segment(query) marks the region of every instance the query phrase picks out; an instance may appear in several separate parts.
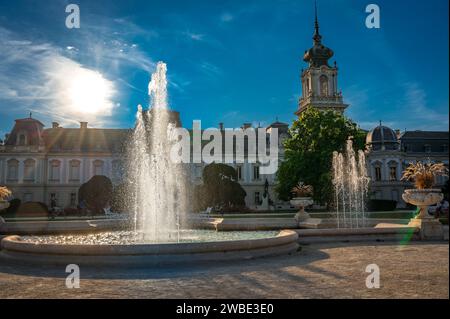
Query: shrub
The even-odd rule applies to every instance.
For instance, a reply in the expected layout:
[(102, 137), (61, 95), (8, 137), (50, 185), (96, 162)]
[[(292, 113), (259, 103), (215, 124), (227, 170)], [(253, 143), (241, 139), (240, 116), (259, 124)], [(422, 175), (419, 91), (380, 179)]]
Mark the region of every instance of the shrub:
[(196, 187), (194, 191), (194, 210), (203, 210), (209, 207), (217, 207), (221, 210), (235, 210), (245, 206), (245, 200), (246, 192), (237, 181), (237, 173), (235, 169), (229, 165), (212, 163), (212, 164), (207, 165), (203, 171), (203, 180), (204, 184)]
[(81, 185), (79, 189), (78, 196), (80, 201), (84, 200), (91, 211), (95, 214), (102, 214), (104, 209), (110, 204), (112, 198), (112, 194), (113, 186), (111, 181), (107, 176), (97, 175), (92, 177), (89, 181)]

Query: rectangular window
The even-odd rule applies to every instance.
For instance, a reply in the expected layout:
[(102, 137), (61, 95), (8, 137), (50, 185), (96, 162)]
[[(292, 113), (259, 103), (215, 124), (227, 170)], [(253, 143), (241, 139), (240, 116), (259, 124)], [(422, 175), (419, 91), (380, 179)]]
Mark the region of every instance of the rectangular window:
[(59, 181), (60, 179), (60, 162), (56, 160), (50, 163), (50, 180), (55, 181)]
[(25, 193), (24, 196), (24, 202), (32, 202), (33, 200), (33, 194), (31, 193)]
[(391, 166), (393, 167), (390, 167), (390, 181), (396, 181), (397, 179), (397, 171), (395, 166)]
[(80, 163), (78, 162), (72, 162), (70, 163), (69, 172), (69, 180), (74, 181), (79, 181), (80, 179)]
[(103, 161), (97, 160), (95, 161), (94, 162), (94, 169), (93, 171), (94, 175), (104, 175), (104, 165)]
[(34, 161), (25, 161), (24, 172), (24, 180), (31, 181), (33, 181), (35, 178), (35, 165)]
[(260, 205), (261, 201), (260, 200), (260, 192), (255, 192), (254, 195), (254, 204), (256, 205)]
[(237, 166), (236, 171), (237, 169), (237, 176), (238, 180), (242, 180), (242, 166)]
[(259, 166), (254, 166), (253, 169), (253, 179), (255, 180), (259, 180), (260, 178), (260, 173)]
[(13, 164), (8, 166), (8, 170), (7, 179), (10, 180), (17, 180), (18, 178), (18, 165)]
[(375, 167), (375, 180), (377, 181), (381, 181), (381, 167)]
[(76, 207), (77, 201), (76, 203), (77, 194), (75, 193), (70, 193), (70, 201), (69, 205), (72, 207)]

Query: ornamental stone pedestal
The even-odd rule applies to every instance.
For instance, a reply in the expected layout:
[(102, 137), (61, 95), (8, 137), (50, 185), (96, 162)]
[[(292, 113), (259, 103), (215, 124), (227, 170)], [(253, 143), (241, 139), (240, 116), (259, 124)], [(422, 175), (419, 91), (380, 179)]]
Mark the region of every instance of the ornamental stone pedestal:
[(424, 240), (442, 240), (444, 237), (443, 228), (439, 220), (428, 214), (428, 206), (433, 205), (439, 202), (443, 199), (443, 195), (439, 189), (406, 189), (402, 195), (402, 198), (407, 202), (417, 206), (420, 210), (418, 215), (409, 222), (408, 226), (412, 227), (416, 227), (420, 229), (420, 238)]
[[(10, 206), (9, 202), (4, 200), (0, 200), (0, 211), (9, 207)], [(5, 224), (5, 220), (0, 216), (0, 231), (2, 227), (2, 224)]]
[(299, 208), (299, 210), (295, 216), (295, 218), (298, 222), (302, 222), (312, 217), (305, 211), (305, 207), (313, 204), (313, 201), (311, 197), (296, 197), (289, 201), (294, 207)]
[(0, 211), (9, 207), (9, 205), (10, 205), (8, 201), (4, 200), (0, 200)]

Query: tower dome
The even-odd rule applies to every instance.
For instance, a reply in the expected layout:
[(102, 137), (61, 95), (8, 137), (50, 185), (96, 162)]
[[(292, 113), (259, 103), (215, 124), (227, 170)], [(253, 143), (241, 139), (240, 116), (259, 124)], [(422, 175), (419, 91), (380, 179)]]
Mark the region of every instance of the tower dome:
[(380, 125), (371, 130), (367, 135), (366, 139), (366, 143), (371, 149), (375, 151), (380, 150), (398, 150), (399, 143), (395, 131), (388, 127), (383, 126), (380, 121)]
[(328, 66), (328, 61), (334, 54), (332, 50), (324, 46), (321, 41), (322, 37), (319, 32), (319, 25), (317, 15), (317, 6), (315, 6), (315, 29), (313, 37), (313, 47), (306, 51), (303, 58), (304, 61), (309, 63), (310, 67), (320, 67), (324, 65)]

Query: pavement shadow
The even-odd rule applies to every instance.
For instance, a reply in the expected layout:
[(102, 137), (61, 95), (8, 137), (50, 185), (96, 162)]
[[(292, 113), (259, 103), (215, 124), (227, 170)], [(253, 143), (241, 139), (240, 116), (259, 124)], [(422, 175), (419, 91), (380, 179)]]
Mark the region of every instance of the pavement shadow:
[[(248, 260), (193, 263), (170, 265), (161, 265), (145, 267), (139, 266), (134, 267), (122, 266), (80, 266), (81, 277), (85, 279), (109, 279), (113, 280), (156, 279), (163, 279), (189, 277), (204, 277), (206, 272), (210, 276), (229, 274), (234, 274), (238, 275), (245, 272), (252, 272), (272, 270), (278, 272), (279, 269), (296, 266), (302, 267), (316, 261), (329, 258), (329, 254), (313, 248), (309, 247), (305, 250), (301, 250), (290, 254), (277, 256), (257, 258)], [(61, 265), (27, 264), (0, 259), (0, 274), (6, 274), (35, 277), (65, 278), (69, 275), (65, 271), (65, 266)], [(241, 278), (251, 282), (251, 278), (245, 276)], [(296, 278), (300, 282), (305, 282), (305, 279)]]

